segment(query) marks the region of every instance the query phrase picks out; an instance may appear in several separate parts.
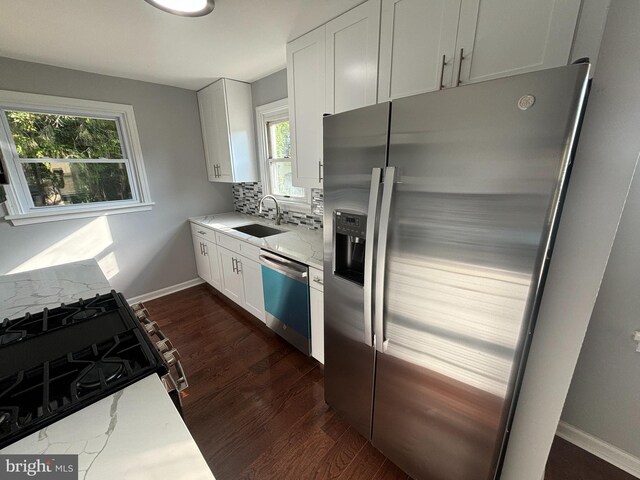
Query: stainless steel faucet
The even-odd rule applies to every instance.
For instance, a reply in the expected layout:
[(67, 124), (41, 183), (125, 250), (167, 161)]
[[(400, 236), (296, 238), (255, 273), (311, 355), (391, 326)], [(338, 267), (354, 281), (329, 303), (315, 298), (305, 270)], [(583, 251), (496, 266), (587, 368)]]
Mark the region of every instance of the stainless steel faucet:
[(259, 213), (263, 213), (263, 201), (268, 198), (272, 199), (274, 201), (276, 209), (276, 215), (275, 222), (276, 220), (276, 225), (280, 225), (282, 216), (279, 204), (277, 200), (274, 196), (269, 194), (270, 195), (264, 195), (259, 201)]

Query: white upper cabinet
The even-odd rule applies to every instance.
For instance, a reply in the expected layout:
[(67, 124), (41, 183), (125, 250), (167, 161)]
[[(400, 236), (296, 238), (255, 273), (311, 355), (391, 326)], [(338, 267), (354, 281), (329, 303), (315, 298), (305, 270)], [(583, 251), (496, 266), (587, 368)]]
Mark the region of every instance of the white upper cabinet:
[(582, 0), (383, 0), (381, 22), (379, 82), (378, 102), (464, 84), (517, 74), (567, 64)]
[(351, 10), (326, 24), (326, 100), (325, 113), (338, 113), (369, 105), (375, 104), (377, 100), (378, 52), (379, 38), (380, 0), (370, 0)]
[(441, 85), (451, 86), (453, 77), (456, 42), (460, 9), (460, 0), (383, 0), (380, 39), (380, 57), (378, 102), (382, 102), (392, 99), (426, 92), (439, 89)]
[[(564, 65), (568, 63), (580, 8), (581, 0), (463, 0), (461, 10), (456, 51), (458, 55), (456, 69), (461, 65), (460, 78), (461, 84), (480, 81)], [(460, 52), (462, 48), (464, 55), (460, 64)]]
[(255, 152), (255, 131), (252, 107), (251, 86), (245, 83), (227, 79), (220, 79), (197, 93), (201, 120), (208, 176), (209, 180), (213, 182), (253, 182), (259, 180), (259, 172)]
[(379, 33), (380, 0), (369, 0), (326, 24), (287, 44), (287, 74), (293, 172), (293, 184), (301, 187), (322, 188), (322, 118), (324, 113), (336, 113), (377, 103), (377, 80)]
[(323, 26), (287, 44), (287, 74), (291, 145), (293, 172), (293, 182), (294, 186), (321, 188), (322, 138), (322, 118), (325, 111), (325, 27)]

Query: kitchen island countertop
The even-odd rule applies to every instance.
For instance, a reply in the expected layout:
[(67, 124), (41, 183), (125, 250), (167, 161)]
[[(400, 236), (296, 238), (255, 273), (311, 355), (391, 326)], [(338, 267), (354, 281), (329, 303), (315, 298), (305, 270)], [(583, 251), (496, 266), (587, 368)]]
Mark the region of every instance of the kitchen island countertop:
[[(79, 478), (83, 480), (148, 480), (162, 478), (181, 480), (215, 480), (211, 471), (159, 378), (155, 373), (112, 395), (104, 398), (0, 450), (1, 454), (79, 454)], [(0, 277), (0, 318), (17, 318), (28, 312), (34, 313), (82, 298), (89, 298), (112, 290), (94, 259), (74, 263)]]
[[(230, 235), (264, 249), (276, 253), (318, 269), (323, 270), (323, 237), (322, 230), (311, 230), (306, 227), (289, 224), (275, 225), (275, 221), (235, 212), (188, 218), (190, 222)], [(252, 223), (260, 224), (283, 230), (283, 232), (272, 236), (261, 238), (255, 237), (233, 230), (236, 227), (250, 224)]]

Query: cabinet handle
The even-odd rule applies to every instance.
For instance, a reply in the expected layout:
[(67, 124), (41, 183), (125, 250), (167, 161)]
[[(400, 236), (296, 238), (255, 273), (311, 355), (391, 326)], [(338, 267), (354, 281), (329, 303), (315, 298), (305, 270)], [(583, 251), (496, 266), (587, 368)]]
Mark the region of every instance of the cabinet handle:
[(218, 178), (219, 177), (218, 170), (218, 165), (216, 165), (218, 164), (214, 165), (214, 172), (215, 178)]
[(446, 60), (446, 54), (443, 54), (442, 59), (441, 69), (440, 76), (439, 85), (439, 89), (441, 90), (445, 88), (445, 86), (443, 82), (444, 77), (444, 73), (445, 67), (448, 63)]
[(461, 79), (461, 75), (462, 63), (464, 59), (464, 50), (462, 47), (460, 50), (460, 54), (458, 70), (457, 74), (456, 87), (460, 85), (462, 83)]
[(237, 273), (237, 260), (236, 258), (232, 258), (232, 271), (235, 273)]
[(313, 281), (321, 285), (323, 285), (323, 281), (320, 277), (316, 275), (316, 276), (313, 277)]
[(320, 159), (318, 162), (318, 181), (319, 183), (323, 181), (322, 171), (323, 165), (322, 161)]
[(236, 274), (240, 275), (241, 271), (240, 269), (241, 263), (237, 258), (236, 261)]
[(202, 242), (198, 243), (200, 244), (200, 251), (201, 255), (204, 255), (204, 251), (203, 244)]
[(204, 256), (208, 256), (208, 245), (204, 244), (203, 243), (204, 251)]
[(221, 176), (221, 169), (219, 163), (217, 166), (217, 177), (220, 178)]
[(201, 230), (197, 232), (202, 235), (206, 235), (206, 232)]

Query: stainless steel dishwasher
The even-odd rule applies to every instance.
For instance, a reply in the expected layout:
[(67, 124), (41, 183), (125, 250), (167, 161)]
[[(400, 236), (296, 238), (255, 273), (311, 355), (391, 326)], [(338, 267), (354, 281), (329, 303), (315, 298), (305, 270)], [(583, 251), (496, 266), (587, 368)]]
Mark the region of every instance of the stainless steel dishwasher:
[(308, 272), (308, 266), (303, 264), (261, 249), (260, 259), (262, 273), (266, 323), (270, 328), (305, 354), (309, 355), (311, 350), (310, 339), (311, 335)]

